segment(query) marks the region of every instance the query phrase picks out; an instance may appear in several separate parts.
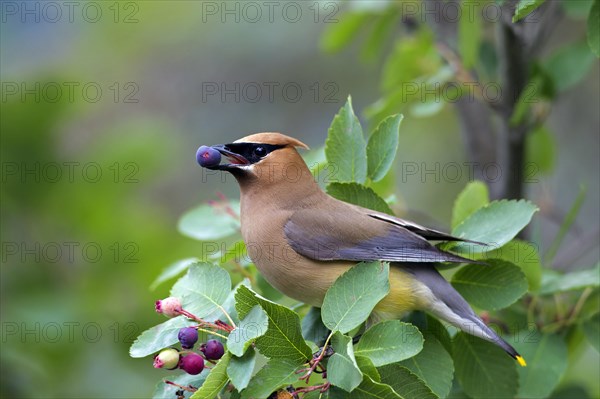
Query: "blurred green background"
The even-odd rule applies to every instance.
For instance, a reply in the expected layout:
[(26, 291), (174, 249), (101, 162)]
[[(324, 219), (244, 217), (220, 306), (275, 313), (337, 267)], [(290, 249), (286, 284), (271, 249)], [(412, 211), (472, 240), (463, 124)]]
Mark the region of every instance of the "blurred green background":
[[(168, 284), (151, 291), (148, 286), (165, 266), (181, 258), (200, 255), (200, 244), (176, 232), (177, 218), (186, 210), (221, 193), (236, 198), (238, 188), (231, 176), (209, 175), (195, 164), (197, 146), (228, 142), (253, 132), (278, 131), (297, 137), (316, 149), (323, 145), (331, 119), (351, 93), (357, 114), (379, 98), (381, 60), (361, 62), (358, 45), (332, 56), (319, 49), (321, 32), (337, 19), (346, 5), (333, 2), (274, 2), (273, 9), (256, 2), (261, 15), (237, 2), (151, 1), (129, 2), (3, 2), (0, 29), (2, 98), (0, 111), (2, 171), (1, 360), (2, 397), (59, 397), (63, 398), (148, 397), (164, 372), (151, 368), (151, 360), (129, 358), (128, 346), (143, 330), (162, 321), (153, 309), (153, 301), (167, 295)], [(600, 140), (600, 71), (597, 60), (583, 81), (557, 99), (548, 122), (557, 148), (552, 172), (537, 176), (527, 187), (528, 196), (542, 208), (532, 227), (542, 249), (549, 244), (582, 184), (587, 185), (587, 198), (564, 247), (566, 252), (585, 239), (597, 242), (573, 263), (561, 264), (561, 251), (556, 258), (560, 269), (590, 268), (598, 259)], [(404, 163), (448, 164), (466, 162), (455, 109), (448, 105), (433, 117), (423, 118), (407, 113), (402, 126), (397, 172), (399, 208), (425, 223), (447, 229), (453, 200), (467, 182), (466, 176), (453, 182), (441, 173), (415, 176), (402, 173)], [(576, 19), (565, 18), (552, 31), (549, 50), (584, 34), (585, 27)], [(595, 395), (600, 394), (596, 377), (580, 370), (598, 370), (598, 353), (588, 352), (580, 361), (595, 367), (578, 367), (571, 377), (582, 380)]]

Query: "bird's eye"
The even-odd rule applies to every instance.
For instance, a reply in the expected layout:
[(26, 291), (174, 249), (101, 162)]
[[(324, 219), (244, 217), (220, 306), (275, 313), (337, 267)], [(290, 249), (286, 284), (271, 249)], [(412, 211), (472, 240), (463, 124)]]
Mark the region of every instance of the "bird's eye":
[(267, 155), (267, 150), (265, 147), (259, 146), (254, 149), (254, 154), (260, 157), (265, 157), (263, 156)]

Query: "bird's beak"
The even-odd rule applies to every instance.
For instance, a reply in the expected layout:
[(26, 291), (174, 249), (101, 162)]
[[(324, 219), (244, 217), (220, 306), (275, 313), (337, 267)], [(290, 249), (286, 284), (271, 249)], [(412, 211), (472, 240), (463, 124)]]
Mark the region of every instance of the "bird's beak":
[(250, 162), (243, 156), (239, 154), (232, 151), (227, 143), (223, 145), (215, 145), (210, 147), (218, 151), (226, 158), (229, 163), (224, 163), (214, 166), (208, 167), (208, 169), (217, 170), (221, 170), (230, 171), (234, 169), (237, 169), (241, 166), (250, 165)]

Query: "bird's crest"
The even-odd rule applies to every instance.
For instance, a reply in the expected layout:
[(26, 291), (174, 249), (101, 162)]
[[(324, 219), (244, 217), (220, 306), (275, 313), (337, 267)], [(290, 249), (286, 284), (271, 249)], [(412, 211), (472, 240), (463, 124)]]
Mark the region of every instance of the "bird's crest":
[(261, 143), (266, 144), (279, 145), (309, 149), (307, 145), (300, 141), (294, 138), (284, 135), (280, 133), (272, 132), (266, 132), (262, 133), (258, 133), (247, 136), (242, 138), (235, 141), (235, 143)]

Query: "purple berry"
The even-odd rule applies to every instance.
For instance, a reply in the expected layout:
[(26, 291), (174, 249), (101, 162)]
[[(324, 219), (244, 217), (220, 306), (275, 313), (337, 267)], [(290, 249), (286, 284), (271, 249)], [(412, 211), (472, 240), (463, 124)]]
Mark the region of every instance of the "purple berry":
[(204, 344), (202, 345), (200, 349), (204, 354), (207, 359), (214, 360), (219, 360), (223, 356), (224, 352), (224, 347), (222, 343), (218, 341), (213, 339), (214, 340), (209, 340)]
[(201, 373), (204, 368), (204, 359), (199, 354), (195, 353), (189, 353), (188, 355), (182, 356), (178, 366), (189, 374), (194, 375)]
[(198, 164), (203, 167), (207, 167), (214, 166), (219, 164), (221, 160), (221, 155), (218, 151), (213, 148), (205, 146), (202, 146), (197, 149), (196, 157)]
[(178, 338), (180, 342), (183, 349), (191, 349), (198, 340), (198, 332), (196, 328), (190, 327), (180, 328), (178, 335)]
[(167, 317), (171, 318), (179, 315), (182, 308), (181, 304), (178, 298), (173, 297), (169, 297), (162, 300), (156, 301), (155, 305), (155, 309), (157, 313), (163, 314)]
[(171, 370), (177, 368), (178, 364), (179, 364), (180, 358), (179, 352), (176, 349), (170, 348), (161, 351), (160, 353), (155, 356), (153, 364), (154, 368), (165, 368)]

